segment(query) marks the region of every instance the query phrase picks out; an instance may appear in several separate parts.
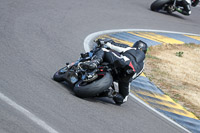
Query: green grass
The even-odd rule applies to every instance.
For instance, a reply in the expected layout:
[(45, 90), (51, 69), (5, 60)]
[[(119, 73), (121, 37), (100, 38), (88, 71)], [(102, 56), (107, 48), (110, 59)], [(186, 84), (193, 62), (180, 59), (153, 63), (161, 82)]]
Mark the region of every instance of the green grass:
[(176, 56), (181, 57), (183, 57), (184, 52), (180, 51), (178, 52), (176, 52)]

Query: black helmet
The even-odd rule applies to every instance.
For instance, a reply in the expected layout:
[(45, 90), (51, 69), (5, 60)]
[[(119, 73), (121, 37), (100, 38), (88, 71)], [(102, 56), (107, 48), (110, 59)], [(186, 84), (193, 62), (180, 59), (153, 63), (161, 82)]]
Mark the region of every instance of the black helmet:
[(144, 42), (140, 40), (136, 42), (135, 42), (133, 46), (133, 48), (140, 49), (141, 50), (146, 54), (148, 47), (148, 45)]
[(190, 4), (194, 7), (196, 7), (198, 5), (199, 1), (200, 0), (192, 0), (192, 4)]

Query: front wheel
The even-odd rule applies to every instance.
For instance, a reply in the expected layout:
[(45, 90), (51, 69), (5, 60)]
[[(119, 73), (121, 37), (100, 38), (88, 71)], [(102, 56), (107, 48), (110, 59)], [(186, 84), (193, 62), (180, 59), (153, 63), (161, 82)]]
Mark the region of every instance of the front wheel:
[(157, 11), (161, 10), (164, 6), (164, 5), (169, 3), (173, 0), (158, 0), (154, 1), (151, 5), (151, 10), (153, 11)]
[(113, 81), (113, 79), (110, 73), (107, 72), (105, 73), (97, 76), (99, 77), (94, 81), (90, 83), (87, 83), (83, 81), (82, 80), (76, 83), (74, 88), (74, 92), (77, 96), (82, 98), (93, 97), (97, 95), (98, 94), (99, 94), (110, 87)]
[(68, 69), (68, 67), (66, 66), (62, 68), (56, 72), (53, 76), (53, 80), (57, 81), (58, 82), (63, 82), (65, 80), (64, 77), (65, 74)]

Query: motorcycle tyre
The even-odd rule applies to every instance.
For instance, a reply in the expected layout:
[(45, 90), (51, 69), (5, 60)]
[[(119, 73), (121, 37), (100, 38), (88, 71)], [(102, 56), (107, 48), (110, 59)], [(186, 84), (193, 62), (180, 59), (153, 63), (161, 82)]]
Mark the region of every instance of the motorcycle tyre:
[(151, 5), (151, 7), (150, 7), (152, 11), (158, 11), (162, 9), (164, 5), (172, 1), (170, 0), (158, 0), (154, 1)]
[(106, 74), (100, 79), (96, 80), (93, 82), (91, 82), (91, 83), (84, 86), (80, 86), (80, 85), (83, 81), (82, 80), (77, 82), (74, 87), (74, 91), (75, 95), (81, 98), (87, 98), (96, 96), (98, 94), (102, 93), (102, 92), (110, 87), (113, 81), (113, 78), (110, 73), (106, 72)]
[(53, 80), (58, 81), (56, 82), (61, 82), (65, 81), (64, 75), (66, 74), (64, 73), (59, 72), (66, 67), (64, 67), (60, 69), (53, 75)]

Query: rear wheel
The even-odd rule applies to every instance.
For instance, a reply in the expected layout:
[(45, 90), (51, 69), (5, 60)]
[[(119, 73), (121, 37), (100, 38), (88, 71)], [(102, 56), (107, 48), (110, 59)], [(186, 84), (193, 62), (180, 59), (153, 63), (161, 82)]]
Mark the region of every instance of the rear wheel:
[(94, 81), (90, 83), (89, 83), (82, 81), (82, 80), (76, 83), (74, 88), (74, 92), (77, 96), (82, 98), (93, 97), (97, 95), (98, 94), (99, 94), (110, 87), (113, 81), (113, 79), (110, 73), (107, 72), (102, 75), (98, 75), (98, 78)]
[(151, 5), (151, 10), (153, 11), (157, 11), (161, 10), (164, 6), (164, 5), (169, 3), (173, 0), (158, 0), (154, 1)]

